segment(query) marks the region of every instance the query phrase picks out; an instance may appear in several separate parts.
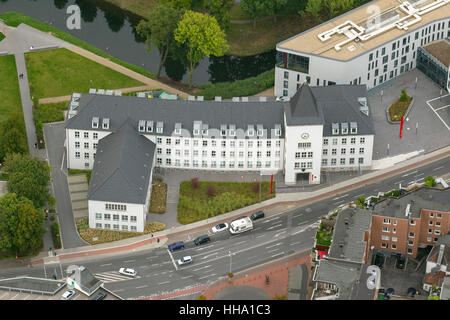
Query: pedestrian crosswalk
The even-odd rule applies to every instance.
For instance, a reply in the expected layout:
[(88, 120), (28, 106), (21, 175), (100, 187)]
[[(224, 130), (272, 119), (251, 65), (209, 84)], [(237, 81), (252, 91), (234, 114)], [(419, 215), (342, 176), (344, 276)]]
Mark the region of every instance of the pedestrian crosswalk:
[(132, 277), (128, 277), (130, 276), (123, 275), (116, 271), (112, 271), (110, 272), (96, 273), (95, 276), (98, 280), (100, 280), (105, 283), (115, 282), (124, 281), (128, 280), (141, 278), (140, 276)]

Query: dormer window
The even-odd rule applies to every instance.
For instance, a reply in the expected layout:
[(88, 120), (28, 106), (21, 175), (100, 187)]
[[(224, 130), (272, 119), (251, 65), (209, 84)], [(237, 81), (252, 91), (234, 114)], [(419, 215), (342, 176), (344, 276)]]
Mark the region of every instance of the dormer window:
[(337, 123), (332, 123), (332, 134), (335, 135), (339, 134), (339, 124)]
[(109, 129), (109, 118), (104, 118), (102, 124), (102, 128), (105, 129)]
[(281, 125), (277, 124), (275, 126), (275, 135), (277, 136), (281, 136)]
[(201, 126), (201, 121), (194, 121), (193, 132), (194, 136), (195, 136), (200, 134)]
[(163, 133), (163, 122), (157, 122), (156, 133)]
[(176, 123), (175, 126), (175, 134), (181, 134), (181, 125), (182, 127), (181, 123)]
[(344, 134), (348, 134), (348, 123), (341, 123), (341, 133)]
[(254, 126), (252, 125), (248, 125), (247, 131), (247, 135), (251, 137), (254, 136)]
[(98, 128), (99, 124), (99, 118), (97, 117), (93, 117), (92, 122), (92, 128)]
[(351, 134), (357, 134), (357, 123), (355, 122), (351, 122), (350, 125), (350, 130)]
[(234, 137), (235, 135), (236, 126), (234, 125), (230, 125), (229, 134), (230, 136)]
[(138, 131), (141, 132), (145, 132), (146, 122), (143, 120), (139, 120), (138, 127)]
[(225, 125), (221, 125), (220, 128), (221, 136), (226, 136), (226, 134), (227, 126)]
[(257, 125), (257, 136), (262, 136), (263, 134), (263, 126), (261, 125)]
[(153, 132), (153, 121), (147, 121), (147, 132)]
[(208, 133), (208, 126), (207, 124), (203, 124), (202, 127), (202, 135), (207, 135)]

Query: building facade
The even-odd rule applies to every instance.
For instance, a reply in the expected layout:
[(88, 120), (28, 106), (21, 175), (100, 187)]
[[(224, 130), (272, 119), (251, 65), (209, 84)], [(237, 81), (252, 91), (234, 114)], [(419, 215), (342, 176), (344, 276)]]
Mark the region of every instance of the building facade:
[(412, 0), (400, 2), (394, 0), (375, 0), (295, 36), (277, 44), (277, 57), (275, 69), (275, 96), (293, 96), (298, 90), (301, 84), (305, 82), (315, 86), (323, 86), (339, 84), (365, 84), (369, 90), (382, 84), (411, 69), (416, 68), (417, 54), (418, 48), (436, 40), (443, 39), (450, 36), (450, 0)]

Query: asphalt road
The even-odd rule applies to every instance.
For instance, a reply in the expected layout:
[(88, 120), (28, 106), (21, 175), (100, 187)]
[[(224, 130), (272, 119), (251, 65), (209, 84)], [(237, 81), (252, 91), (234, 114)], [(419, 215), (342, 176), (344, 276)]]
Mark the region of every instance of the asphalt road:
[[(185, 249), (171, 253), (164, 247), (142, 252), (130, 253), (123, 255), (97, 259), (93, 258), (76, 263), (86, 267), (105, 283), (106, 288), (125, 298), (141, 298), (194, 287), (211, 282), (231, 271), (235, 273), (297, 252), (301, 252), (312, 247), (315, 233), (320, 217), (340, 206), (361, 196), (377, 195), (380, 190), (385, 192), (398, 187), (399, 183), (406, 187), (410, 182), (421, 181), (428, 175), (439, 176), (449, 172), (450, 164), (450, 157), (444, 159), (343, 194), (337, 194), (327, 199), (291, 210), (282, 214), (269, 216), (255, 222), (253, 230), (237, 235), (232, 235), (225, 231), (211, 236), (212, 241), (197, 247), (192, 242), (196, 236), (210, 232), (208, 228), (188, 235), (169, 238), (169, 243), (182, 239), (186, 245)], [(51, 277), (54, 272), (59, 279), (69, 264), (55, 264), (43, 266), (1, 271), (0, 278), (7, 278), (20, 275), (42, 277)], [(138, 272), (137, 278), (129, 278), (118, 274), (119, 267), (135, 268)], [(193, 256), (193, 264), (177, 267), (176, 260), (187, 255)]]

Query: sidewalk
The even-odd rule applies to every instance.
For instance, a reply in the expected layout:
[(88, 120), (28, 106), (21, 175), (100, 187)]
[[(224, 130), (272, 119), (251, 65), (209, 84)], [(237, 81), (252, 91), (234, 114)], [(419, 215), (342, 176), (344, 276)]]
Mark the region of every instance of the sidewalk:
[[(92, 246), (85, 246), (71, 249), (57, 250), (58, 259), (63, 260), (96, 255), (103, 254), (123, 253), (130, 250), (136, 250), (142, 246), (149, 245), (152, 247), (159, 247), (165, 244), (169, 236), (179, 236), (216, 225), (217, 223), (224, 222), (241, 215), (248, 215), (262, 209), (264, 210), (278, 208), (273, 214), (280, 214), (293, 208), (317, 201), (324, 198), (369, 184), (390, 176), (396, 174), (409, 170), (424, 164), (432, 162), (450, 156), (450, 145), (448, 147), (411, 159), (387, 169), (369, 173), (361, 177), (357, 177), (320, 190), (307, 193), (285, 193), (277, 195), (275, 198), (230, 212), (216, 217), (175, 228), (155, 233), (153, 239), (148, 235), (143, 235), (138, 237), (121, 240), (116, 242)], [(42, 255), (32, 260), (32, 264), (39, 264), (45, 262)], [(155, 242), (158, 238), (160, 242)], [(282, 210), (278, 210), (280, 206)]]

